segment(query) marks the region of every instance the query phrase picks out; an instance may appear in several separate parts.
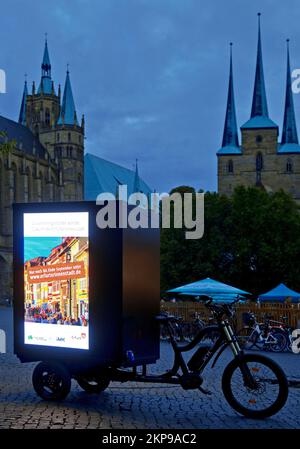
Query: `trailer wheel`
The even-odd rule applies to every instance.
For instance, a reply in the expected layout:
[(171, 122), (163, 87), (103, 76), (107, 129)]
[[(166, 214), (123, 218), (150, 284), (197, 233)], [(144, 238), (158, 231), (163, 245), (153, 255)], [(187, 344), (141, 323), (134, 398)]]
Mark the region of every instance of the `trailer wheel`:
[(80, 387), (85, 391), (89, 393), (99, 393), (103, 391), (109, 386), (110, 382), (110, 380), (108, 376), (104, 374), (100, 375), (94, 376), (78, 376), (76, 379)]
[(56, 401), (63, 400), (67, 396), (70, 391), (71, 385), (71, 378), (69, 373), (67, 369), (62, 365), (57, 363), (49, 362), (40, 362), (34, 369), (32, 378), (33, 386), (36, 392), (39, 396), (45, 400), (52, 401)]

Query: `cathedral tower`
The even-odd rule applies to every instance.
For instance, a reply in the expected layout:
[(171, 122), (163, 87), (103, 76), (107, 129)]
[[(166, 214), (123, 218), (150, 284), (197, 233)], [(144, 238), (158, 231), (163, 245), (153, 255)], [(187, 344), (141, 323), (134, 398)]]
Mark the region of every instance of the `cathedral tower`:
[(279, 126), (270, 119), (268, 109), (264, 75), (260, 21), (260, 14), (258, 14), (258, 38), (255, 76), (250, 119), (241, 126), (241, 146), (239, 146), (236, 119), (233, 85), (232, 62), (232, 55), (230, 55), (230, 72), (226, 116), (223, 137), (222, 146), (217, 153), (218, 159), (218, 191), (229, 196), (237, 186), (256, 186), (264, 189), (268, 192), (273, 192), (282, 189), (291, 194), (295, 200), (300, 201), (300, 148), (298, 140), (291, 82), (289, 48), (287, 44), (287, 67), (285, 105), (281, 143), (278, 144)]
[(60, 189), (59, 199), (63, 201), (83, 200), (83, 171), (84, 149), (84, 118), (82, 118), (81, 124), (78, 123), (74, 100), (71, 85), (69, 71), (67, 73), (62, 101), (61, 104), (61, 90), (59, 84), (57, 95), (51, 73), (51, 65), (48, 47), (48, 43), (46, 38), (41, 68), (41, 79), (37, 90), (33, 81), (31, 94), (28, 94), (27, 81), (25, 83), (19, 118), (19, 123), (26, 126), (31, 130), (38, 140), (46, 149), (50, 159), (57, 164)]

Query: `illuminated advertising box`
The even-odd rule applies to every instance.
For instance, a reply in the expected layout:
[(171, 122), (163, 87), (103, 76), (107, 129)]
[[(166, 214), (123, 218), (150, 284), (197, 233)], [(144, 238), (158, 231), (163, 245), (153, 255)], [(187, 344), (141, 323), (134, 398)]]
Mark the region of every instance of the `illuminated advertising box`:
[(102, 206), (98, 206), (93, 202), (76, 202), (15, 204), (13, 208), (14, 227), (13, 231), (14, 253), (14, 349), (21, 362), (59, 360), (72, 366), (73, 371), (88, 366), (126, 366), (134, 364), (153, 363), (159, 358), (159, 327), (155, 319), (160, 310), (159, 257), (159, 229), (146, 229), (114, 228), (100, 229), (97, 225), (97, 216)]
[(64, 214), (56, 213), (25, 213), (23, 221), (24, 231), (24, 311), (25, 315), (24, 338), (24, 343), (29, 344), (84, 349), (89, 349), (89, 293), (88, 288), (89, 282), (88, 267), (89, 259), (88, 212), (68, 212)]

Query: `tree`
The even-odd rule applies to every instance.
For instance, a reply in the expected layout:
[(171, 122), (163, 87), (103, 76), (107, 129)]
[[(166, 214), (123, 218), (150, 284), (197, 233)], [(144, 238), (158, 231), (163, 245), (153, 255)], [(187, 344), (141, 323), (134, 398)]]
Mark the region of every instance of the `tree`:
[[(286, 282), (291, 289), (300, 290), (300, 265), (298, 261), (300, 250), (300, 220), (299, 207), (289, 194), (282, 191), (270, 194), (261, 189), (238, 187), (231, 198), (215, 193), (205, 193), (205, 229), (203, 238), (199, 240), (185, 240), (184, 235), (185, 229), (161, 229), (161, 286), (163, 290), (171, 288), (209, 276), (216, 279), (236, 286), (256, 294), (261, 293), (273, 287), (280, 282)], [(183, 191), (181, 187), (172, 191)]]
[(15, 139), (8, 141), (7, 138), (7, 132), (5, 131), (0, 131), (0, 154), (7, 154), (11, 152), (16, 145), (16, 141)]

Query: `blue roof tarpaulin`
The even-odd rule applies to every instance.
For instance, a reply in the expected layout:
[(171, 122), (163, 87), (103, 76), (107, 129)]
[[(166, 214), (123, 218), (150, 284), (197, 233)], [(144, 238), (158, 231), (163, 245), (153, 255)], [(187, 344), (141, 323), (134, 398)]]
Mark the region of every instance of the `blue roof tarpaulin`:
[(211, 296), (214, 300), (223, 301), (231, 301), (235, 300), (239, 296), (250, 295), (250, 293), (245, 291), (218, 281), (214, 280), (210, 278), (206, 278), (199, 281), (181, 286), (167, 291), (169, 293), (173, 293), (181, 295), (191, 296), (195, 296), (206, 295)]
[(299, 293), (288, 288), (285, 284), (281, 283), (279, 285), (268, 292), (265, 293), (260, 295), (258, 299), (262, 302), (268, 301), (271, 302), (284, 302), (286, 298), (292, 298), (292, 302), (297, 303), (299, 302), (300, 298), (300, 293)]

